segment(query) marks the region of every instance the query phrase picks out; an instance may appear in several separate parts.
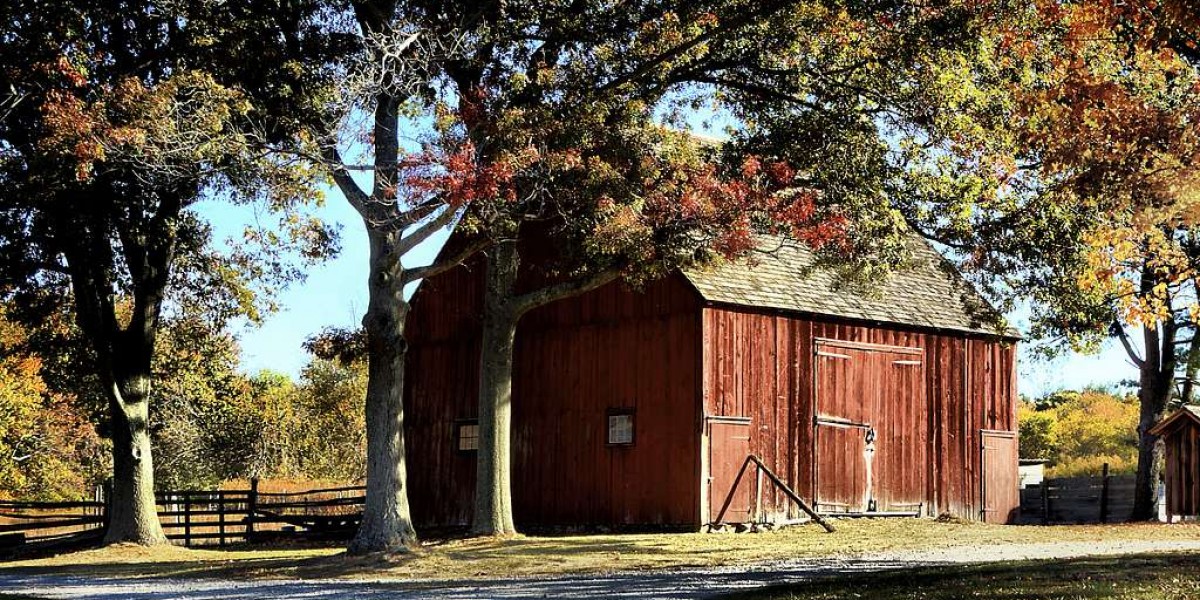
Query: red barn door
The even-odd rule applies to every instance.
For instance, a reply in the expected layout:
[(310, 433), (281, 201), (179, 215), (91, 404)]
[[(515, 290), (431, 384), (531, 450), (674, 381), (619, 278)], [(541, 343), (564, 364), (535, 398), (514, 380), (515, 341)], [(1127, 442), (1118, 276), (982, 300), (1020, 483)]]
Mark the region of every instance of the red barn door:
[(721, 521), (728, 523), (744, 523), (750, 521), (751, 492), (753, 487), (754, 469), (748, 468), (741, 481), (737, 482), (737, 477), (750, 452), (750, 419), (737, 417), (710, 417), (708, 421), (709, 445), (709, 522), (716, 522), (721, 510), (728, 503)]
[(1012, 522), (1020, 503), (1018, 464), (1018, 439), (1015, 432), (983, 430), (981, 434), (982, 445), (981, 452), (982, 472), (983, 518), (984, 522), (1004, 524)]
[(873, 391), (864, 375), (869, 372), (870, 354), (856, 349), (818, 344), (816, 355), (816, 402), (814, 434), (814, 451), (815, 509), (824, 512), (860, 512), (866, 510), (871, 480), (866, 454), (866, 435), (872, 430), (870, 405)]
[(874, 420), (876, 428), (873, 497), (878, 511), (916, 512), (927, 501), (929, 453), (929, 411), (926, 395), (923, 354), (919, 351), (891, 349), (877, 352), (879, 385)]
[(927, 492), (928, 432), (929, 411), (925, 395), (923, 353), (920, 349), (827, 340), (817, 340), (815, 361), (815, 410), (813, 472), (817, 510), (824, 512), (914, 511), (925, 501)]

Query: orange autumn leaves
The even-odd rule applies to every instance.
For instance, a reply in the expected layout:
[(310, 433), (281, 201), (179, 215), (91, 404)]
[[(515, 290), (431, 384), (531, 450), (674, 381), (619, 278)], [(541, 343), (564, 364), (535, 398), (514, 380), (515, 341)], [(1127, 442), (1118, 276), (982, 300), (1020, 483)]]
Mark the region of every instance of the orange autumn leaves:
[(27, 350), (31, 331), (8, 317), (4, 307), (0, 305), (0, 498), (37, 498), (53, 500), (74, 498), (95, 482), (95, 473), (89, 473), (84, 458), (102, 454), (101, 442), (93, 427), (72, 397), (49, 389), (42, 376), (44, 364), (42, 356)]
[(1112, 306), (1115, 319), (1130, 325), (1156, 327), (1159, 322), (1183, 316), (1195, 321), (1200, 310), (1192, 293), (1196, 277), (1196, 236), (1200, 222), (1200, 71), (1169, 39), (1187, 27), (1197, 32), (1195, 20), (1189, 25), (1172, 17), (1172, 3), (1133, 3), (1104, 0), (1069, 2), (1042, 0), (1034, 4), (1026, 22), (1008, 21), (998, 32), (1010, 67), (1025, 69), (1012, 83), (1015, 142), (1035, 163), (1041, 191), (1063, 210), (1091, 216), (1080, 238), (1083, 250), (1075, 279), (1080, 291), (1100, 305)]
[(181, 72), (150, 87), (137, 78), (129, 77), (112, 84), (98, 84), (89, 88), (84, 68), (64, 58), (52, 66), (40, 65), (41, 70), (50, 72), (59, 86), (48, 91), (40, 108), (47, 134), (39, 144), (39, 149), (51, 156), (66, 158), (65, 164), (73, 165), (74, 178), (79, 182), (89, 179), (98, 165), (107, 161), (121, 161), (135, 164), (151, 175), (188, 166), (221, 161), (235, 148), (246, 145), (246, 138), (232, 124), (247, 115), (251, 109), (249, 101), (239, 92), (221, 85), (210, 74), (198, 71)]

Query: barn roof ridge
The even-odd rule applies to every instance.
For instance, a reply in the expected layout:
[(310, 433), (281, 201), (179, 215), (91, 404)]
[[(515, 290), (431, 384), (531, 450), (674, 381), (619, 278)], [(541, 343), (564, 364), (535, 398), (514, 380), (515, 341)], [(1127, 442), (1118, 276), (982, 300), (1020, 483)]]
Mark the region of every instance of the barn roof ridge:
[(1157, 436), (1163, 434), (1182, 418), (1188, 418), (1194, 422), (1200, 424), (1200, 405), (1183, 405), (1178, 409), (1165, 417), (1150, 429), (1149, 433)]
[(758, 235), (757, 246), (771, 251), (757, 253), (752, 260), (738, 260), (683, 270), (683, 274), (706, 302), (840, 317), (850, 319), (1014, 338), (1020, 338), (1019, 332), (1006, 326), (1002, 315), (928, 241), (914, 235), (910, 244), (913, 256), (909, 268), (896, 271), (868, 295), (840, 289), (838, 276), (833, 270), (819, 265), (816, 253), (800, 242), (776, 235)]

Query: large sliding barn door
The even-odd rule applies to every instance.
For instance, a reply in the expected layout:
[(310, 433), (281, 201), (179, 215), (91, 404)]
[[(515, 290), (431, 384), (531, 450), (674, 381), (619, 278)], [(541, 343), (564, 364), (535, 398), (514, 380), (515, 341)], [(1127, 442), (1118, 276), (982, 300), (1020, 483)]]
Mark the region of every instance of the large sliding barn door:
[(815, 352), (814, 439), (813, 473), (817, 510), (827, 512), (913, 511), (925, 500), (927, 487), (928, 435), (928, 406), (925, 398), (923, 354), (920, 349), (883, 346), (818, 339)]
[(829, 512), (861, 512), (867, 509), (869, 494), (868, 485), (873, 479), (868, 471), (867, 438), (871, 431), (868, 382), (862, 377), (871, 358), (869, 354), (858, 350), (818, 344), (816, 354), (816, 402), (814, 436), (814, 450), (815, 510)]

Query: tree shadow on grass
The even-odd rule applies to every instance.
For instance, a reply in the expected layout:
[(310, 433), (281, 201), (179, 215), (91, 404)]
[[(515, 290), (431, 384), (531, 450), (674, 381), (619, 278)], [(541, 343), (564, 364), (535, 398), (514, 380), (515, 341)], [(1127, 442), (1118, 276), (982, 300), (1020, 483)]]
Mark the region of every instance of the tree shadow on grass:
[(984, 565), (903, 569), (850, 576), (839, 575), (722, 596), (730, 600), (828, 600), (844, 598), (870, 598), (874, 600), (958, 600), (964, 598), (987, 598), (997, 600), (1141, 600), (1200, 597), (1200, 554), (1144, 554), (1130, 556), (1028, 561)]

